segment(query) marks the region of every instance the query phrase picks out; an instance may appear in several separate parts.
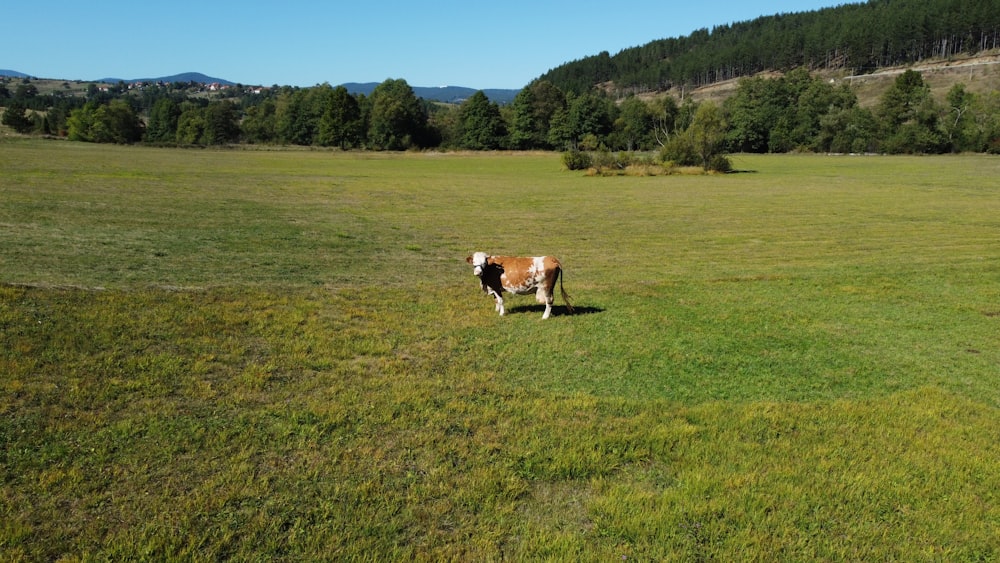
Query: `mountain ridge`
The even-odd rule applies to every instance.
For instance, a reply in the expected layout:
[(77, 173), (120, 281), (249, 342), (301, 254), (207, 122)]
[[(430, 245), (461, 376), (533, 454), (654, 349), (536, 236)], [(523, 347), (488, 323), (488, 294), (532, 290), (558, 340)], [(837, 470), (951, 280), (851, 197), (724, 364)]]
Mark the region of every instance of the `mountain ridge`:
[(173, 75), (153, 78), (136, 78), (130, 79), (110, 78), (100, 78), (94, 82), (110, 83), (114, 84), (120, 82), (130, 83), (143, 82), (163, 82), (167, 83), (178, 82), (193, 82), (205, 84), (210, 84), (215, 83), (232, 86), (237, 84), (221, 78), (211, 77), (199, 72), (186, 72)]
[[(426, 100), (448, 103), (460, 103), (480, 90), (492, 101), (499, 104), (510, 104), (514, 99), (521, 89), (479, 89), (461, 86), (445, 86), (435, 87), (411, 86), (415, 95)], [(160, 82), (169, 83), (179, 82), (183, 83), (190, 82), (205, 84), (219, 84), (229, 86), (234, 86), (238, 84), (225, 79), (210, 76), (197, 72), (188, 72), (178, 74), (158, 77), (126, 79), (110, 77), (95, 80), (91, 82), (115, 84), (120, 82), (129, 83), (145, 82), (150, 83)], [(374, 82), (363, 83), (353, 82), (341, 84), (352, 94), (359, 94), (370, 95), (380, 83)], [(16, 78), (38, 78), (19, 71), (0, 69), (0, 76), (6, 76)]]
[[(423, 99), (449, 103), (460, 103), (474, 94), (478, 91), (482, 91), (492, 102), (503, 104), (511, 103), (521, 89), (480, 89), (458, 86), (423, 87), (410, 85), (416, 96)], [(370, 95), (379, 84), (375, 82), (363, 83), (356, 83), (352, 82), (341, 84), (352, 94), (359, 94)]]

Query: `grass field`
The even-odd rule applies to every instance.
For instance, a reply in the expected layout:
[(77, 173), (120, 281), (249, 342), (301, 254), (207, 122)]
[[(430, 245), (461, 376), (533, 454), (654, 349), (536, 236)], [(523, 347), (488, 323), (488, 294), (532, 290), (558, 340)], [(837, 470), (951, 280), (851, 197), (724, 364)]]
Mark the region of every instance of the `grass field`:
[[(173, 150), (35, 141), (0, 142), (0, 559), (7, 561), (190, 560), (805, 560), (996, 561), (1000, 550), (1000, 159), (980, 156), (927, 157), (733, 156), (736, 175), (596, 178), (563, 171), (557, 154), (347, 154), (321, 151)], [(570, 316), (560, 300), (546, 322), (532, 297), (511, 297), (506, 318), (498, 317), (463, 259), (474, 252), (559, 255), (576, 312)]]

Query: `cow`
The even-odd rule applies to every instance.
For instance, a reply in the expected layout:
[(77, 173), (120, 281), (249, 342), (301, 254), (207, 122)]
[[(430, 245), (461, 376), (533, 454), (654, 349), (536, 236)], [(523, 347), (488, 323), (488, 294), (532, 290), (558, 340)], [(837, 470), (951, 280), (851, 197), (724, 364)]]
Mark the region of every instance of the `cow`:
[(546, 320), (550, 316), (553, 302), (555, 285), (559, 282), (561, 294), (569, 313), (574, 311), (560, 279), (562, 268), (558, 259), (551, 256), (525, 257), (499, 256), (491, 256), (484, 252), (477, 252), (467, 258), (466, 262), (474, 266), (473, 274), (480, 278), (481, 286), (484, 292), (495, 299), (496, 309), (502, 317), (505, 311), (502, 293), (506, 291), (515, 294), (523, 295), (535, 292), (537, 302), (546, 305), (542, 318)]

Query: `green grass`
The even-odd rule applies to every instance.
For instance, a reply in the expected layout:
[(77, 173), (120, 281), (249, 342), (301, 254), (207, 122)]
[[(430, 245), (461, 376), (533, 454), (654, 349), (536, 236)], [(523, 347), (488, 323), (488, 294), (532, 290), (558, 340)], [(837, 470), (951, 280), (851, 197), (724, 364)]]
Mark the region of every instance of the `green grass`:
[[(1000, 160), (980, 156), (916, 157), (735, 156), (739, 175), (593, 178), (560, 170), (558, 154), (349, 154), (321, 151), (193, 151), (22, 141), (0, 143), (0, 556), (5, 560), (370, 559), (749, 560), (996, 560), (1000, 554), (1000, 417), (1000, 185)], [(567, 315), (561, 301), (546, 322), (532, 297), (511, 297), (507, 316), (499, 319), (463, 259), (473, 251), (559, 255), (577, 314)]]

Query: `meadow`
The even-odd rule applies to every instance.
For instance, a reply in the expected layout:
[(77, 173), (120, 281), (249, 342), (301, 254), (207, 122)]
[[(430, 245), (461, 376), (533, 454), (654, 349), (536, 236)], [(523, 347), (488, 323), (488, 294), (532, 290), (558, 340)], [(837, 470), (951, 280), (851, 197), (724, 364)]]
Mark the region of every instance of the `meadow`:
[[(733, 155), (734, 175), (595, 178), (562, 169), (559, 154), (348, 153), (304, 150), (178, 150), (17, 139), (0, 143), (0, 555), (4, 561), (205, 560), (658, 560), (820, 560), (997, 561), (1000, 551), (1000, 159), (976, 155), (932, 157)], [(501, 319), (464, 260), (477, 249), (496, 254), (554, 254), (562, 260), (574, 314), (557, 297), (553, 317), (545, 321), (532, 297), (512, 297)]]

